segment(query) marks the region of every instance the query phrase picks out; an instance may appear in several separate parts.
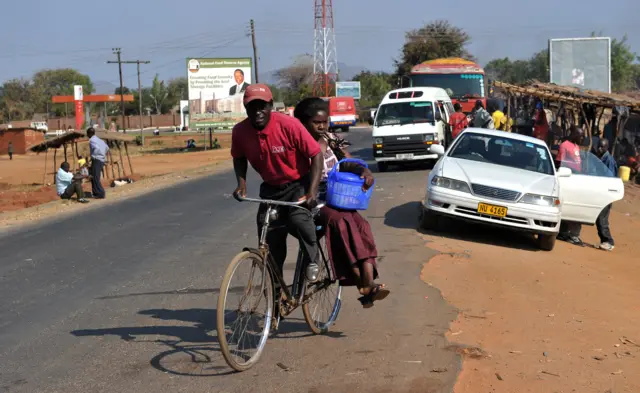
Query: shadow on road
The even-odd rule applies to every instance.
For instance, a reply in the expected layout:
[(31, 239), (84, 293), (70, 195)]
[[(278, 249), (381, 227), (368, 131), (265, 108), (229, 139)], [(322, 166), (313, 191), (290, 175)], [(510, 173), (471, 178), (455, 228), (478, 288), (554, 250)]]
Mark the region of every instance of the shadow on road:
[(108, 300), (124, 298), (141, 296), (164, 295), (168, 295), (175, 294), (179, 295), (188, 294), (199, 294), (218, 293), (220, 289), (208, 288), (197, 289), (195, 288), (188, 288), (184, 289), (168, 291), (147, 292), (117, 295), (98, 297), (97, 300)]
[(420, 203), (416, 201), (417, 202), (409, 202), (402, 205), (391, 208), (385, 215), (384, 222), (385, 225), (393, 228), (404, 229), (414, 229), (418, 228), (420, 208)]
[(459, 240), (530, 251), (539, 251), (534, 242), (533, 236), (529, 234), (509, 229), (473, 223), (472, 222), (441, 218), (437, 230), (426, 230), (419, 228), (420, 206), (420, 202), (409, 202), (391, 209), (385, 214), (384, 224), (390, 227), (401, 229), (416, 229), (421, 233), (436, 236)]
[[(216, 334), (217, 314), (217, 309), (208, 309), (194, 308), (181, 310), (161, 309), (142, 310), (137, 313), (158, 320), (174, 322), (166, 325), (137, 326), (73, 330), (71, 334), (77, 337), (102, 336), (116, 336), (127, 342), (134, 343), (151, 343), (160, 345), (162, 350), (149, 361), (156, 370), (175, 375), (188, 376), (220, 376), (232, 373), (222, 358)], [(271, 334), (271, 338), (300, 338), (314, 335), (303, 320), (294, 318), (289, 318), (282, 321), (277, 332)], [(148, 295), (183, 293), (187, 292), (166, 291), (124, 295), (120, 297)], [(335, 338), (346, 337), (340, 332), (328, 332), (327, 336)], [(212, 293), (218, 290), (202, 289), (191, 293)], [(189, 325), (176, 325), (175, 321), (191, 324)], [(113, 299), (119, 297), (104, 297), (100, 299)]]

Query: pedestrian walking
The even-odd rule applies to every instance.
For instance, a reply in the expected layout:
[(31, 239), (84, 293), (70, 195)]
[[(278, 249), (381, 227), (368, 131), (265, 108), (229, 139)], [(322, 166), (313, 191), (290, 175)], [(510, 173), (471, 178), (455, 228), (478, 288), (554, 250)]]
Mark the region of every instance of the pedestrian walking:
[(13, 143), (10, 141), (8, 144), (8, 154), (11, 161), (12, 159), (14, 150)]
[(106, 157), (109, 150), (108, 145), (101, 139), (95, 135), (95, 131), (92, 127), (87, 130), (87, 135), (90, 139), (89, 140), (91, 163), (91, 169), (92, 193), (94, 198), (99, 199), (103, 199), (106, 197), (106, 193), (101, 184), (101, 178), (102, 170), (106, 161)]
[[(597, 218), (596, 223), (597, 231), (601, 242), (599, 248), (606, 251), (612, 251), (614, 248), (614, 240), (611, 234), (609, 223), (609, 217), (612, 206), (612, 204), (610, 204), (604, 208)], [(610, 171), (612, 176), (616, 176), (618, 169), (617, 165), (613, 157), (609, 152), (609, 143), (608, 139), (604, 138), (599, 141), (597, 149), (597, 155)]]

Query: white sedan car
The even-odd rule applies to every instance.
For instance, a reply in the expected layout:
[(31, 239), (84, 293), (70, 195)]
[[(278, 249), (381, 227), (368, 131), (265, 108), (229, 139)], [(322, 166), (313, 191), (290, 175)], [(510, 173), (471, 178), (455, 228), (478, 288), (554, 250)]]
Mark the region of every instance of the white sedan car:
[(469, 128), (458, 136), (446, 152), (442, 146), (434, 145), (431, 151), (441, 156), (428, 177), (426, 196), (422, 203), (421, 224), (424, 228), (436, 229), (440, 215), (501, 226), (537, 234), (538, 246), (544, 250), (553, 250), (561, 219), (593, 225), (599, 214), (607, 205), (623, 198), (624, 194), (624, 184), (596, 157), (590, 153), (582, 152), (582, 171), (574, 174), (571, 169), (562, 167), (556, 171), (549, 149), (542, 141), (526, 136), (499, 131), (475, 128)]

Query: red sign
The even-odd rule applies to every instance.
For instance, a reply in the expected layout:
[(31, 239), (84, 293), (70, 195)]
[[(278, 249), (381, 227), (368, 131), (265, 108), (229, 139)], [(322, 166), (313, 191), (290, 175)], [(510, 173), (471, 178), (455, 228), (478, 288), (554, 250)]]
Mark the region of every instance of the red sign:
[(84, 120), (83, 105), (83, 101), (79, 100), (75, 101), (75, 122), (76, 120), (75, 129), (80, 131), (83, 127)]

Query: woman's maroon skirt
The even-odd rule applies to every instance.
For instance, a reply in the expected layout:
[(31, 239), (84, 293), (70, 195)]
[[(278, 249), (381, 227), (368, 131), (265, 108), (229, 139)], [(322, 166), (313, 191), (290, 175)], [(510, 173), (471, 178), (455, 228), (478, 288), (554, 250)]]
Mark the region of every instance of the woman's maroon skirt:
[(356, 211), (346, 211), (324, 206), (321, 211), (320, 218), (326, 229), (326, 242), (330, 259), (332, 263), (332, 268), (336, 278), (340, 281), (342, 286), (355, 286), (356, 282), (353, 270), (353, 265), (361, 264), (366, 261), (372, 264), (374, 269), (374, 279), (378, 277), (376, 261), (377, 251), (374, 238), (369, 223)]

